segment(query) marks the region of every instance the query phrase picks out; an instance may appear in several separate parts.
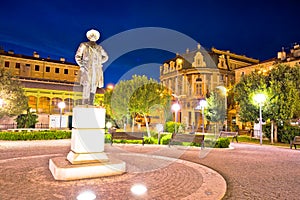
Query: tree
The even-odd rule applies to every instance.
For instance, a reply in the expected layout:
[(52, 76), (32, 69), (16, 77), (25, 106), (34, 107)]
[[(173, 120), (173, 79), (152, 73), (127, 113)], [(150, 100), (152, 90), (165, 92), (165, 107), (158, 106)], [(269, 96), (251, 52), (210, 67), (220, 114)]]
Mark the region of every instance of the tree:
[(225, 99), (217, 92), (212, 92), (209, 98), (207, 98), (207, 113), (206, 115), (209, 120), (209, 121), (216, 122), (221, 122), (225, 120), (226, 111), (225, 104)]
[(254, 121), (257, 119), (259, 106), (253, 102), (253, 96), (257, 93), (262, 93), (266, 94), (267, 98), (266, 102), (263, 107), (263, 117), (266, 119), (270, 119), (274, 127), (275, 141), (277, 141), (277, 124), (291, 119), (300, 117), (300, 108), (298, 104), (300, 97), (300, 67), (298, 66), (291, 67), (287, 65), (280, 64), (273, 67), (268, 73), (264, 75), (256, 71), (242, 78), (240, 82), (235, 85), (234, 90), (235, 99), (239, 105), (239, 112), (240, 120), (245, 122), (250, 121)]
[(141, 79), (145, 79), (147, 77), (141, 77), (135, 76), (137, 77), (133, 77), (133, 81), (137, 83), (137, 85), (139, 81), (145, 83), (138, 88), (137, 88), (131, 97), (129, 106), (130, 108), (130, 112), (136, 115), (140, 115), (143, 116), (146, 123), (147, 130), (148, 134), (148, 137), (150, 137), (150, 133), (148, 123), (147, 116), (151, 115), (151, 112), (162, 109), (162, 110), (166, 110), (168, 104), (169, 106), (170, 100), (170, 96), (164, 86), (153, 79), (150, 79), (146, 81)]
[(28, 98), (26, 97), (21, 85), (21, 84), (11, 73), (7, 71), (2, 68), (0, 68), (0, 97), (2, 102), (0, 108), (0, 118), (1, 118), (5, 116), (10, 116), (8, 117), (16, 116), (22, 113), (23, 111), (27, 109), (28, 105)]
[(270, 111), (269, 117), (274, 125), (275, 133), (275, 141), (277, 141), (277, 126), (279, 122), (285, 122), (288, 120), (295, 118), (300, 117), (300, 109), (299, 105), (300, 95), (300, 67), (298, 66), (291, 67), (287, 65), (280, 64), (274, 67), (269, 73), (267, 77), (271, 95), (269, 101), (269, 106), (266, 108)]
[(17, 128), (34, 128), (36, 123), (38, 122), (37, 117), (38, 119), (38, 116), (32, 112), (31, 113), (30, 108), (27, 108), (27, 110), (26, 114), (20, 114), (16, 119), (17, 124)]
[(220, 91), (215, 91), (210, 94), (209, 98), (206, 99), (207, 101), (206, 117), (209, 121), (217, 123), (222, 122), (224, 122), (226, 116), (225, 99), (220, 93)]
[[(270, 91), (268, 91), (266, 82), (266, 78), (263, 74), (256, 72), (252, 72), (252, 73), (243, 77), (240, 82), (235, 85), (233, 89), (235, 102), (238, 102), (239, 106), (239, 112), (238, 112), (240, 119), (240, 121), (245, 122), (249, 122), (249, 121), (253, 122), (258, 118), (259, 108), (257, 104), (256, 106), (253, 100), (253, 96), (258, 93), (262, 93), (266, 94), (267, 97), (269, 92)], [(266, 116), (265, 113), (264, 111), (264, 116)]]
[(115, 86), (114, 90), (109, 92), (105, 93), (104, 99), (106, 107), (114, 120), (118, 123), (119, 126), (123, 124), (127, 121), (128, 117), (132, 117), (132, 127), (134, 127), (135, 121), (134, 121), (136, 116), (139, 115), (143, 116), (146, 122), (148, 132), (148, 136), (150, 136), (147, 117), (151, 112), (151, 110), (160, 108), (164, 109), (169, 104), (170, 96), (167, 91), (163, 86), (153, 79), (149, 79), (145, 76), (140, 76), (134, 75), (131, 80), (121, 81)]

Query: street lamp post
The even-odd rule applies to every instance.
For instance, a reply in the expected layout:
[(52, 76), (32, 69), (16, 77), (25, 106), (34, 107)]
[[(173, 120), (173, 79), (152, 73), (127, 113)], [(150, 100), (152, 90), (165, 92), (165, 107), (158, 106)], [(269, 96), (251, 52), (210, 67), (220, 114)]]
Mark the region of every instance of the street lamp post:
[(207, 105), (207, 101), (204, 99), (200, 100), (200, 101), (199, 105), (200, 103), (200, 107), (202, 111), (202, 132), (204, 135), (205, 130), (204, 132), (204, 109)]
[(178, 111), (180, 110), (180, 105), (178, 103), (174, 103), (172, 106), (172, 109), (175, 113), (175, 134), (177, 132), (176, 128), (177, 118)]
[(257, 94), (253, 97), (255, 102), (257, 102), (259, 105), (259, 123), (260, 131), (259, 129), (260, 135), (260, 145), (262, 145), (262, 106), (266, 99), (266, 96), (264, 94), (260, 93), (258, 94)]
[(58, 105), (59, 109), (60, 107), (60, 130), (62, 127), (62, 111), (65, 107), (66, 106), (65, 102), (61, 101), (63, 102), (59, 102)]

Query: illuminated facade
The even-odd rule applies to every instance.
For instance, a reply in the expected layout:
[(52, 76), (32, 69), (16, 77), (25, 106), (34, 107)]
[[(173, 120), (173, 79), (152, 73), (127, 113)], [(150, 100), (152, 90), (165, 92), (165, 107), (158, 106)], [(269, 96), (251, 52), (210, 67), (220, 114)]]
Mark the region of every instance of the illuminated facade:
[(235, 70), (235, 81), (238, 82), (240, 81), (242, 77), (246, 75), (251, 73), (253, 71), (257, 71), (263, 73), (265, 73), (273, 68), (273, 66), (282, 63), (291, 66), (300, 65), (300, 45), (294, 45), (294, 47), (289, 51), (291, 52), (287, 54), (284, 50), (278, 52), (277, 57), (272, 58), (253, 65), (246, 66)]
[[(49, 58), (40, 58), (38, 53), (34, 52), (32, 56), (19, 55), (11, 51), (0, 50), (0, 66), (6, 70), (11, 71), (13, 75), (17, 76), (23, 85), (25, 93), (29, 101), (29, 107), (39, 115), (39, 123), (49, 123), (48, 118), (50, 114), (58, 114), (60, 110), (57, 105), (59, 101), (63, 101), (67, 104), (64, 110), (64, 114), (71, 114), (73, 106), (80, 104), (82, 96), (81, 92), (81, 87), (78, 83), (79, 66), (69, 62), (66, 62), (64, 58), (57, 60), (53, 60)], [(96, 96), (96, 101), (101, 104), (101, 100), (103, 99), (103, 89), (98, 88)]]
[[(201, 111), (199, 108), (199, 101), (206, 98), (209, 94), (219, 86), (224, 86), (225, 88), (229, 88), (235, 83), (235, 70), (247, 66), (260, 62), (258, 60), (235, 54), (228, 51), (224, 51), (213, 48), (208, 52), (198, 44), (197, 50), (191, 51), (187, 50), (186, 53), (179, 55), (172, 59), (164, 62), (160, 69), (160, 80), (163, 85), (170, 89), (171, 92), (175, 98), (173, 99), (179, 101), (181, 107), (178, 118), (180, 122), (185, 124), (189, 127), (194, 127), (197, 131), (203, 122)], [(229, 103), (227, 107), (228, 109), (228, 120), (230, 124), (232, 119), (229, 112), (231, 108)], [(227, 102), (230, 102), (230, 99), (226, 98)]]

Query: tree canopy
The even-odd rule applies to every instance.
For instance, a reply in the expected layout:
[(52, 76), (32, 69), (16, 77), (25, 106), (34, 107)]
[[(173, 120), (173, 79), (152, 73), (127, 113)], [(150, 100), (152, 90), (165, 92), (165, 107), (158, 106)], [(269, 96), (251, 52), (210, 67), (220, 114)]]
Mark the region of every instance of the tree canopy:
[(296, 65), (297, 66), (292, 67), (287, 65), (280, 64), (273, 67), (268, 73), (264, 74), (260, 73), (257, 71), (243, 77), (241, 81), (235, 85), (234, 89), (234, 93), (235, 99), (239, 105), (239, 112), (240, 120), (245, 122), (248, 121), (255, 121), (258, 116), (258, 106), (253, 100), (253, 96), (258, 93), (264, 93), (267, 98), (263, 108), (264, 118), (270, 119), (278, 122), (300, 117), (300, 109), (299, 105), (300, 95), (300, 67)]
[(0, 111), (0, 119), (4, 116), (10, 116), (8, 117), (16, 116), (20, 114), (27, 109), (28, 105), (28, 98), (26, 97), (23, 89), (20, 82), (18, 81), (16, 77), (12, 76), (12, 74), (2, 68), (0, 68), (0, 96), (1, 100)]
[(207, 98), (207, 109), (206, 116), (209, 121), (214, 122), (223, 122), (225, 119), (226, 115), (225, 100), (224, 96), (223, 96), (217, 90), (211, 93), (209, 98)]
[(133, 119), (138, 115), (140, 115), (146, 118), (153, 111), (157, 109), (161, 109), (166, 110), (166, 108), (169, 104), (170, 96), (164, 86), (153, 79), (149, 79), (145, 76), (139, 76), (135, 75), (129, 80), (121, 81), (116, 85), (114, 89), (105, 93), (104, 98), (105, 103), (108, 113), (118, 124), (120, 126), (125, 123), (129, 116)]

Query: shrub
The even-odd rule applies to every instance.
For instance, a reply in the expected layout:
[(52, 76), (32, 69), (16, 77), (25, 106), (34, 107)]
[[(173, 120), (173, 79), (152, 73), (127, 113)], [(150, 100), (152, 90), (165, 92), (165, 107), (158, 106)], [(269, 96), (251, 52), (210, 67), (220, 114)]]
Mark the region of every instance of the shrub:
[(144, 137), (144, 144), (157, 144), (158, 143), (158, 139), (157, 139), (153, 137)]
[[(277, 128), (277, 134), (278, 142), (290, 143), (291, 139), (292, 141), (295, 136), (300, 136), (300, 127), (296, 126), (292, 126), (288, 123), (283, 123), (285, 124), (279, 124)], [(271, 123), (267, 123), (269, 124), (263, 125), (263, 131), (267, 138), (271, 139)]]
[(160, 142), (160, 144), (166, 145), (169, 144), (172, 134), (168, 134), (163, 136), (162, 135)]
[(228, 138), (218, 138), (217, 142), (216, 140), (215, 148), (228, 148), (230, 144), (230, 139)]
[(69, 131), (43, 131), (31, 132), (23, 131), (21, 132), (0, 132), (0, 140), (42, 140), (61, 139), (67, 139), (71, 138), (71, 132)]
[(286, 125), (286, 123), (284, 127), (283, 126), (282, 138), (281, 136), (282, 142), (289, 143), (293, 140), (295, 136), (300, 136), (300, 127), (296, 126)]
[(213, 148), (215, 146), (216, 140), (217, 139), (210, 138), (209, 139), (205, 139), (204, 142), (204, 147), (208, 147)]
[(105, 143), (111, 143), (111, 134), (107, 134), (109, 133), (105, 134)]
[(174, 133), (175, 131), (175, 126), (176, 128), (176, 132), (181, 132), (178, 130), (184, 130), (184, 125), (180, 123), (171, 121), (169, 121), (165, 123), (165, 129), (167, 132)]

